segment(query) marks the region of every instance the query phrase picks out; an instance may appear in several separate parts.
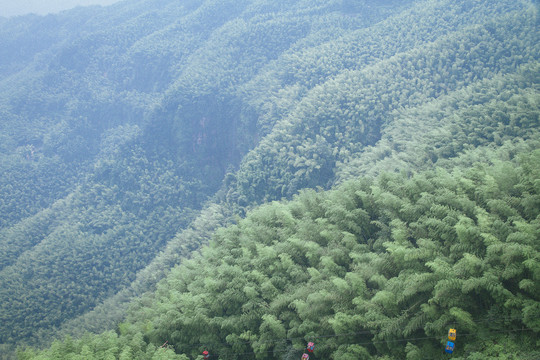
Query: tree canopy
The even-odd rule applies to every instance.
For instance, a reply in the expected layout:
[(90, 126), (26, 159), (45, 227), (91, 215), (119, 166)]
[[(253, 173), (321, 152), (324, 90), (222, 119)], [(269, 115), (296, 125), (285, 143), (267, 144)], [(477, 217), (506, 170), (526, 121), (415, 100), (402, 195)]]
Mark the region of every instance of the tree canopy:
[(133, 0), (106, 7), (79, 8), (53, 15), (0, 18), (0, 352), (10, 359), (17, 346), (49, 347), (42, 354), (37, 350), (20, 351), (20, 358), (195, 358), (205, 348), (225, 359), (244, 353), (254, 358), (296, 358), (310, 337), (317, 340), (315, 358), (417, 358), (440, 355), (445, 326), (458, 326), (456, 356), (478, 358), (515, 352), (535, 358), (538, 306), (538, 152), (540, 145), (540, 48), (537, 3), (527, 0), (306, 1), (302, 0)]

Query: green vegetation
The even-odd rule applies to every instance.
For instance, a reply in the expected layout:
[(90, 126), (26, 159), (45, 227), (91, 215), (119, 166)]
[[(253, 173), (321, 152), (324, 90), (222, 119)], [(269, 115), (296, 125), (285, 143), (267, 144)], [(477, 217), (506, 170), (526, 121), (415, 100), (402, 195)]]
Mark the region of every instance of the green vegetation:
[(537, 4), (527, 0), (308, 1), (300, 0), (137, 0), (118, 3), (109, 8), (80, 8), (53, 16), (0, 19), (0, 331), (0, 359), (11, 359), (17, 346), (20, 359), (192, 359), (206, 348), (221, 358), (298, 359), (306, 341), (316, 341), (316, 359), (413, 359), (442, 357), (442, 346), (448, 326), (459, 328), (455, 358), (537, 358), (539, 292), (540, 54)]
[(174, 268), (154, 293), (145, 294), (130, 310), (126, 321), (118, 326), (118, 331), (56, 343), (44, 353), (34, 356), (32, 351), (20, 354), (21, 359), (77, 358), (74, 354), (100, 358), (129, 356), (133, 359), (184, 358), (158, 346), (166, 341), (177, 353), (195, 357), (205, 348), (222, 359), (237, 359), (241, 354), (249, 359), (298, 358), (307, 340), (315, 340), (317, 358), (349, 359), (370, 358), (392, 359), (443, 358), (442, 349), (448, 327), (458, 328), (457, 348), (454, 359), (515, 356), (532, 359), (538, 356), (540, 254), (538, 246), (540, 223), (540, 149), (511, 161), (492, 159), (493, 165), (476, 164), (468, 170), (430, 171), (412, 176), (383, 174), (374, 181), (362, 180), (351, 181), (330, 192), (304, 191), (292, 201), (265, 205), (250, 213), (236, 225), (218, 231), (211, 243), (192, 259)]

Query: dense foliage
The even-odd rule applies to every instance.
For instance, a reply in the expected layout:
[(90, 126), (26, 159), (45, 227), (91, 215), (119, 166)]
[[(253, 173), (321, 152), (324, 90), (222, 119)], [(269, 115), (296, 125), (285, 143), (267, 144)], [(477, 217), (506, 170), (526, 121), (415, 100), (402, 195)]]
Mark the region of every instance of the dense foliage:
[[(538, 245), (540, 230), (540, 149), (511, 161), (493, 159), (494, 165), (475, 164), (471, 169), (448, 172), (439, 169), (412, 176), (383, 174), (374, 181), (364, 180), (351, 181), (330, 192), (304, 191), (291, 202), (265, 204), (234, 226), (218, 231), (211, 243), (197, 256), (174, 268), (154, 293), (145, 295), (130, 312), (126, 322), (119, 325), (117, 333), (110, 332), (76, 341), (69, 339), (34, 357), (31, 351), (21, 355), (22, 359), (78, 358), (73, 354), (86, 354), (85, 359), (129, 356), (133, 359), (182, 359), (170, 350), (196, 357), (205, 348), (222, 359), (250, 358), (257, 359), (297, 359), (309, 339), (317, 342), (316, 358), (335, 359), (360, 359), (377, 358), (398, 359), (445, 358), (442, 348), (449, 326), (459, 329), (455, 359), (505, 358), (506, 354), (530, 359), (538, 357), (537, 336), (540, 326), (540, 254)], [(166, 340), (169, 347), (159, 348)]]
[[(414, 1), (328, 0), (132, 0), (106, 7), (83, 8), (44, 17), (0, 18), (0, 353), (9, 353), (16, 345), (42, 345), (64, 334), (73, 335), (36, 358), (171, 358), (194, 357), (205, 346), (222, 357), (296, 358), (305, 339), (317, 337), (317, 358), (407, 357), (438, 356), (445, 326), (452, 324), (460, 328), (458, 356), (491, 356), (501, 348), (533, 357), (538, 326), (534, 319), (538, 314), (538, 153), (540, 133), (540, 50), (537, 5), (527, 0), (420, 0)], [(258, 206), (275, 200), (290, 199), (302, 189), (329, 189), (338, 184), (342, 187), (329, 193), (306, 191), (292, 202)], [(213, 237), (211, 246), (185, 265), (178, 265)], [(128, 303), (149, 290), (121, 326)], [(250, 214), (236, 225), (214, 235), (215, 230)], [(101, 333), (78, 338), (86, 331)], [(159, 348), (167, 340), (171, 348)]]

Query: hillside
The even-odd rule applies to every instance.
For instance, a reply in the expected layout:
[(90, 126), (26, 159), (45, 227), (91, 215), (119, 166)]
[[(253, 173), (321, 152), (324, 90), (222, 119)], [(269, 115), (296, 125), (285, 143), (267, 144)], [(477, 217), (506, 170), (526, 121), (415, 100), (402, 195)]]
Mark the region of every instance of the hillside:
[[(452, 229), (471, 220), (480, 227), (478, 209), (483, 209), (490, 222), (480, 233), (494, 233), (491, 222), (506, 221), (513, 232), (523, 230), (508, 215), (516, 213), (531, 230), (537, 228), (534, 171), (536, 156), (524, 157), (539, 147), (539, 35), (536, 5), (528, 1), (310, 1), (222, 0), (190, 1), (149, 0), (121, 2), (106, 8), (83, 8), (44, 17), (28, 16), (0, 20), (0, 194), (0, 320), (0, 342), (5, 350), (23, 344), (47, 344), (55, 336), (111, 329), (124, 317), (127, 304), (145, 292), (155, 290), (158, 281), (172, 272), (149, 298), (174, 289), (164, 286), (189, 268), (179, 264), (213, 237), (213, 245), (226, 241), (214, 231), (249, 215), (237, 225), (249, 234), (251, 209), (274, 200), (290, 199), (302, 189), (331, 189), (337, 184), (350, 183), (336, 193), (355, 186), (382, 186), (381, 194), (367, 192), (379, 202), (388, 201), (369, 216), (375, 227), (356, 224), (365, 236), (348, 230), (365, 253), (375, 257), (392, 255), (391, 238), (370, 244), (400, 221), (406, 226), (420, 219), (387, 215), (387, 206), (413, 206), (423, 192), (408, 195), (412, 205), (397, 205), (404, 194), (384, 195), (392, 190), (381, 185), (389, 172), (399, 172), (406, 178), (427, 180), (433, 193), (441, 175), (458, 197), (466, 197), (477, 210), (454, 208)], [(138, 325), (139, 311), (161, 312), (148, 303), (147, 310), (132, 310), (122, 337), (142, 334), (141, 342), (155, 346), (165, 337), (179, 353), (194, 355), (191, 344), (208, 341), (232, 345), (218, 348), (223, 357), (243, 350), (233, 349), (234, 331), (212, 340), (165, 336), (170, 319), (153, 330)], [(530, 321), (538, 304), (531, 287), (538, 284), (534, 265), (501, 282), (523, 281), (524, 286), (507, 290), (520, 299), (511, 312), (512, 326), (538, 330)], [(502, 167), (516, 172), (509, 184), (480, 200), (459, 184), (459, 175), (483, 162), (488, 167), (469, 179), (479, 186)], [(410, 314), (398, 321), (414, 329), (404, 335), (377, 323), (390, 337), (362, 324), (357, 331), (370, 331), (362, 342), (435, 335), (442, 327), (431, 328)], [(267, 325), (260, 321), (290, 316), (275, 309), (252, 319), (246, 352), (265, 353), (265, 345), (258, 345)], [(387, 279), (426, 271), (426, 264), (448, 256), (449, 248), (424, 259), (424, 267), (406, 263), (381, 276)], [(496, 267), (484, 255), (489, 244), (473, 244), (475, 249), (460, 249), (450, 266), (472, 254), (489, 265), (478, 265), (485, 273)], [(490, 311), (469, 303), (464, 310), (473, 320), (489, 317)], [(199, 260), (202, 275), (216, 270), (203, 260), (223, 257), (207, 249)], [(320, 352), (332, 358), (347, 352), (345, 341)], [(279, 339), (305, 337), (291, 323), (286, 325)], [(458, 319), (456, 311), (437, 309), (430, 319)], [(526, 240), (530, 257), (537, 260), (538, 235), (532, 230), (533, 240)], [(398, 357), (404, 354), (367, 346), (361, 351)], [(408, 237), (415, 247), (427, 234), (415, 228)], [(311, 330), (315, 335), (342, 334), (329, 326)], [(241, 254), (254, 245), (230, 238)], [(334, 318), (340, 312), (331, 306), (316, 312)], [(294, 355), (300, 344), (286, 341), (282, 347)], [(279, 290), (288, 293), (297, 280), (287, 279)], [(385, 289), (366, 283), (371, 292), (365, 301)], [(352, 257), (345, 270), (362, 272)], [(396, 302), (396, 317), (408, 300), (387, 299)], [(431, 294), (416, 305), (426, 311)], [(428, 352), (435, 349), (429, 341), (409, 348), (425, 346)], [(192, 281), (212, 282), (212, 275), (198, 277)], [(483, 352), (475, 341), (469, 352)], [(510, 256), (512, 267), (524, 259)], [(402, 291), (389, 287), (384, 296)], [(503, 211), (507, 197), (516, 198)], [(177, 326), (172, 332), (193, 332)], [(489, 303), (501, 307), (501, 297)], [(192, 288), (186, 296), (199, 296)]]
[(385, 174), (373, 180), (353, 180), (329, 192), (304, 191), (291, 202), (267, 204), (250, 213), (236, 225), (218, 231), (209, 245), (193, 258), (174, 268), (154, 293), (148, 293), (132, 306), (126, 321), (118, 325), (117, 331), (54, 343), (50, 349), (40, 354), (30, 350), (19, 355), (21, 359), (65, 359), (78, 354), (87, 359), (113, 358), (124, 359), (194, 359), (206, 349), (218, 359), (299, 359), (308, 340), (316, 343), (316, 359), (446, 359), (443, 349), (448, 328), (458, 328), (454, 359), (518, 358), (533, 359), (538, 357), (539, 273), (540, 187), (540, 152), (537, 148), (532, 154), (522, 155), (511, 161), (499, 160), (499, 154), (491, 156), (492, 165), (477, 163), (469, 169), (427, 171), (413, 176)]

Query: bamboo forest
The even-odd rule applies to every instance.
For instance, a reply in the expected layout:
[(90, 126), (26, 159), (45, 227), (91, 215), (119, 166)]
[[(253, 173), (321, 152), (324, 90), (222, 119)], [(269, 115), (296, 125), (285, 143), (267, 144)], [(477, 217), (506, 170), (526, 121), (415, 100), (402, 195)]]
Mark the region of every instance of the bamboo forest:
[(302, 360), (540, 359), (540, 2), (530, 0), (125, 0), (106, 6), (83, 6), (45, 15), (0, 16), (0, 360), (235, 360)]

